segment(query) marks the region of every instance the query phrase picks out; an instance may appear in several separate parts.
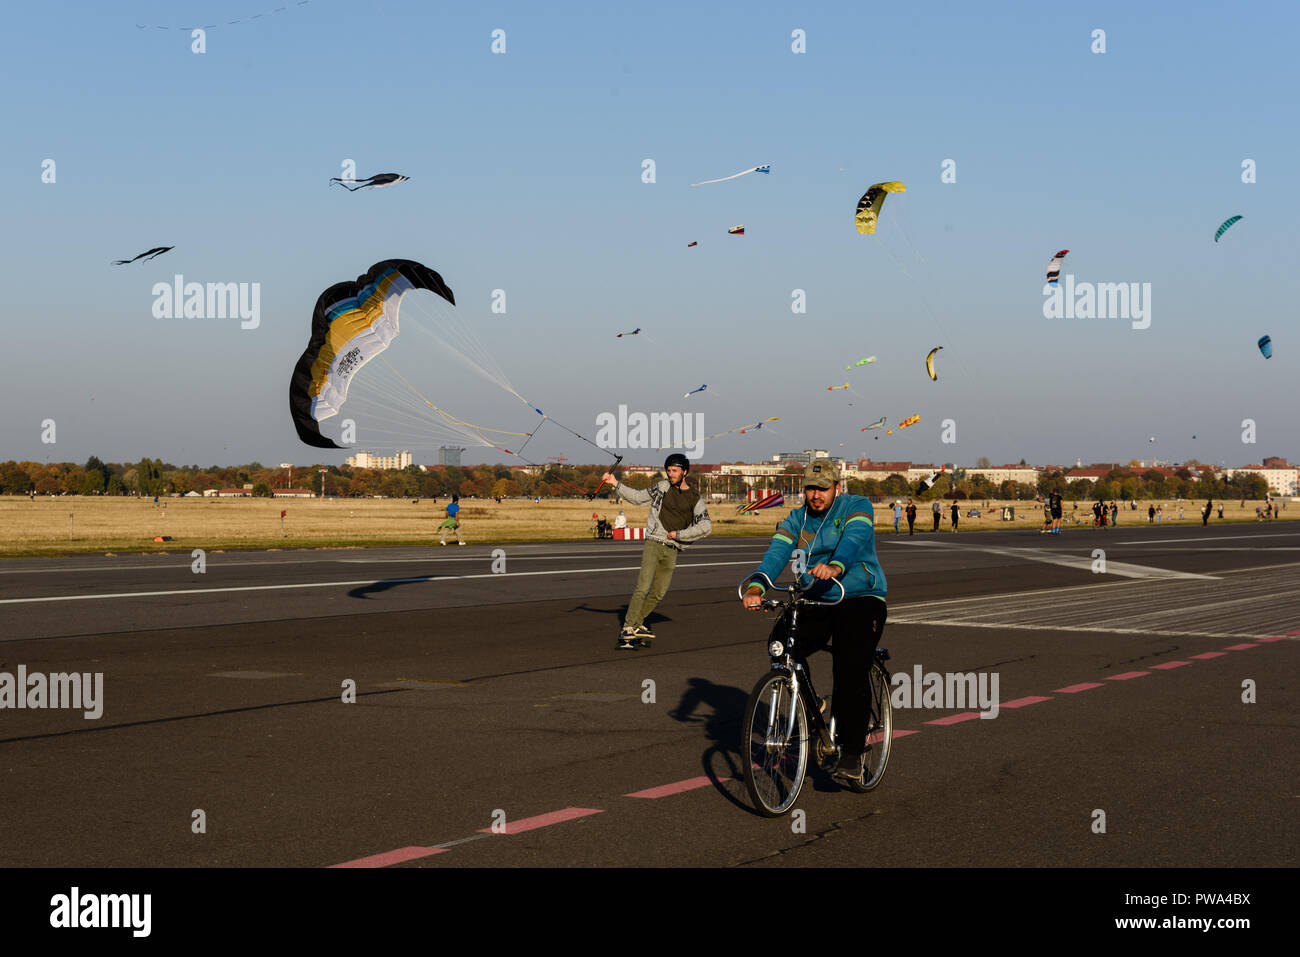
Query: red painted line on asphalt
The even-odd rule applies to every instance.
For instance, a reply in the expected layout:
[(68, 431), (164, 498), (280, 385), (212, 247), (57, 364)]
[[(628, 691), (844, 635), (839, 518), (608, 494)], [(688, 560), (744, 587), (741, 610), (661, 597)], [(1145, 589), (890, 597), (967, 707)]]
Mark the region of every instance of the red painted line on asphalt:
[[(894, 730), (890, 739), (895, 740), (902, 737), (918, 733), (920, 731), (911, 730)], [(883, 741), (883, 733), (877, 733), (872, 735), (868, 736), (866, 743), (869, 745), (873, 745)]]
[(1260, 642), (1273, 642), (1285, 640), (1289, 636), (1272, 636), (1259, 639)]
[(328, 869), (345, 868), (380, 868), (407, 861), (438, 854), (446, 852), (441, 848), (420, 847), (410, 846), (330, 866)]
[(975, 712), (966, 712), (926, 722), (925, 723), (931, 725), (938, 725), (942, 726), (955, 724), (974, 719), (979, 719), (979, 713)]
[(1090, 682), (1086, 682), (1065, 687), (1060, 689), (1056, 689), (1054, 693), (1075, 693), (1105, 686), (1100, 683)]
[(1190, 665), (1190, 662), (1184, 661), (1173, 661), (1152, 665), (1152, 669), (1167, 670), (1183, 666)]
[(1200, 654), (1189, 656), (1195, 659), (1202, 660), (1210, 659), (1226, 655), (1226, 652), (1207, 652)]
[(477, 833), (488, 833), (512, 835), (540, 828), (554, 824), (599, 813), (603, 813), (603, 809), (596, 809), (571, 807), (560, 810), (511, 822), (507, 822), (503, 831), (495, 832), (491, 827), (479, 829)]
[[(624, 795), (625, 797), (655, 799), (687, 791), (709, 786), (714, 783), (714, 779), (707, 776), (701, 776)], [(738, 780), (733, 777), (725, 780)]]
[(1107, 680), (1121, 681), (1133, 679), (1139, 677), (1148, 675), (1150, 672), (1142, 671), (1133, 671), (1111, 676), (1109, 676)]
[(1229, 651), (1244, 650), (1244, 649), (1256, 647), (1257, 643), (1244, 643), (1227, 647), (1225, 650)]
[(1014, 709), (1041, 702), (1052, 700), (1049, 696), (1030, 696), (1000, 703), (1000, 708), (1005, 709), (1010, 708)]

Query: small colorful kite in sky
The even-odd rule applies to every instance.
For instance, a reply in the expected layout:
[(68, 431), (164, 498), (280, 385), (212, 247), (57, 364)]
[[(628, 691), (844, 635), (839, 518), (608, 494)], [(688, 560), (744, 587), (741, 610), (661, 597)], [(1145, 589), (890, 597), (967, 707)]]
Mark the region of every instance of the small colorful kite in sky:
[(888, 193), (899, 193), (907, 191), (905, 185), (901, 182), (894, 181), (874, 184), (860, 197), (855, 217), (855, 224), (859, 234), (874, 234), (881, 209)]
[(1069, 249), (1062, 249), (1056, 253), (1054, 257), (1050, 262), (1048, 267), (1046, 276), (1048, 283), (1054, 286), (1058, 284), (1058, 280), (1063, 258), (1069, 253)]
[(944, 348), (940, 346), (931, 350), (927, 356), (926, 361), (926, 366), (927, 372), (932, 381), (937, 381), (937, 375), (934, 368), (934, 358), (937, 352)]
[(751, 168), (729, 176), (717, 179), (703, 181), (699, 183), (691, 184), (692, 187), (731, 180), (755, 172), (766, 174), (770, 174), (770, 165)]
[(1234, 215), (1222, 223), (1215, 232), (1214, 241), (1217, 243), (1226, 230), (1243, 218), (1241, 215)]
[(739, 225), (728, 228), (728, 233), (734, 235), (745, 235), (745, 225)]

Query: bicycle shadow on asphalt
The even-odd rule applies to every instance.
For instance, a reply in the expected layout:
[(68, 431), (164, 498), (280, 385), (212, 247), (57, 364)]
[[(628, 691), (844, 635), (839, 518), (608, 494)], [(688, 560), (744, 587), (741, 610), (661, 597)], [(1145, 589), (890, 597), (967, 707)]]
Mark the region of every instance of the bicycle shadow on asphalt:
[[(701, 756), (703, 769), (715, 790), (734, 805), (747, 811), (757, 814), (745, 801), (736, 797), (726, 785), (731, 780), (743, 781), (743, 767), (741, 760), (739, 730), (748, 700), (748, 693), (738, 688), (716, 684), (704, 678), (697, 677), (688, 679), (688, 687), (683, 693), (676, 707), (668, 712), (669, 717), (683, 724), (703, 724), (705, 733), (710, 743)], [(714, 765), (720, 757), (725, 762), (727, 774), (716, 773)]]

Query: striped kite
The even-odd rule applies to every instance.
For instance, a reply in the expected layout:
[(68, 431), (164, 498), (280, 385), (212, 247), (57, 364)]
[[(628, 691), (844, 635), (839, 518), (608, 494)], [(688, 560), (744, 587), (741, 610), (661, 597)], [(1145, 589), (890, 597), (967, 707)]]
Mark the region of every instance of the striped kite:
[(783, 493), (773, 493), (739, 507), (737, 513), (751, 512), (760, 509), (779, 506), (784, 504), (784, 500)]
[(1047, 271), (1046, 277), (1048, 283), (1054, 286), (1058, 284), (1058, 280), (1063, 258), (1069, 253), (1069, 249), (1062, 249), (1056, 253), (1054, 257), (1050, 262)]
[(1217, 243), (1226, 230), (1243, 218), (1241, 215), (1233, 215), (1221, 224), (1216, 231), (1213, 240)]

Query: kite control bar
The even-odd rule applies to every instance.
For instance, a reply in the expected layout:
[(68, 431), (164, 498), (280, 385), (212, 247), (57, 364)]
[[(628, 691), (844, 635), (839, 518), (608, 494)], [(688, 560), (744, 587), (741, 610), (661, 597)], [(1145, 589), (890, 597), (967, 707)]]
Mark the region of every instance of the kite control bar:
[[(602, 480), (595, 489), (586, 496), (588, 500), (593, 500), (603, 486), (604, 482), (602, 478)], [(615, 455), (615, 464), (610, 468), (611, 473), (621, 463), (623, 456), (619, 455)]]

